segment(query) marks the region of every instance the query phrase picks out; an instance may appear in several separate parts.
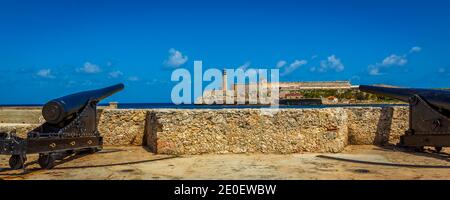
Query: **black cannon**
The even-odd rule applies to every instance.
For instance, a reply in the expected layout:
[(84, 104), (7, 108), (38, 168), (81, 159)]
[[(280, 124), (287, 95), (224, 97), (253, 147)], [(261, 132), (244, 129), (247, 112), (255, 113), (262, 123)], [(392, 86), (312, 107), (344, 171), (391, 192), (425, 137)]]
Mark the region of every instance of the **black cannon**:
[(374, 86), (362, 85), (358, 87), (362, 92), (372, 93), (378, 95), (385, 96), (409, 103), (409, 128), (405, 133), (405, 135), (401, 136), (399, 146), (411, 147), (419, 149), (423, 149), (424, 146), (430, 146), (435, 147), (436, 151), (441, 151), (443, 147), (450, 147), (450, 91), (446, 90), (425, 89), (403, 88), (384, 87)]
[(44, 105), (42, 110), (42, 114), (46, 122), (33, 130), (27, 133), (27, 138), (22, 138), (18, 137), (13, 133), (0, 133), (0, 154), (12, 155), (8, 163), (12, 169), (18, 169), (23, 168), (26, 160), (26, 154), (39, 154), (38, 163), (42, 168), (48, 169), (53, 167), (55, 160), (61, 160), (70, 155), (81, 152), (88, 152), (93, 153), (102, 150), (103, 141), (97, 129), (97, 105), (99, 101), (123, 89), (124, 84), (118, 84), (109, 87), (76, 93), (51, 100)]

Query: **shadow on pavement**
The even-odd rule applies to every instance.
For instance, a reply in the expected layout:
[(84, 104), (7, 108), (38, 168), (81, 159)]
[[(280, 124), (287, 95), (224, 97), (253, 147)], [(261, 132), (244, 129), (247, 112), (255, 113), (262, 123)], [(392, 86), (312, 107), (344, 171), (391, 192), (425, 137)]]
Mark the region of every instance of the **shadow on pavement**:
[(78, 169), (87, 168), (104, 167), (115, 166), (126, 165), (137, 164), (150, 162), (164, 160), (176, 158), (178, 158), (178, 156), (171, 156), (169, 157), (157, 158), (153, 159), (137, 161), (126, 162), (114, 163), (110, 164), (92, 165), (79, 166), (65, 167), (55, 167), (54, 169), (58, 170), (61, 169)]
[[(89, 155), (93, 155), (88, 153), (84, 153), (82, 154), (76, 154), (68, 157), (60, 161), (55, 163), (55, 167), (51, 170), (73, 169), (93, 168), (100, 167), (116, 166), (125, 165), (138, 164), (143, 163), (163, 160), (175, 158), (180, 157), (178, 156), (172, 156), (160, 158), (136, 161), (127, 162), (123, 162), (107, 164), (93, 165), (77, 166), (63, 167), (59, 167), (57, 166), (71, 161)], [(30, 169), (26, 169), (26, 167), (37, 163), (37, 161), (33, 161), (25, 164), (25, 169), (22, 170), (22, 172), (16, 173), (1, 173), (2, 172), (13, 171), (17, 171), (9, 168), (0, 168), (0, 172), (0, 176), (20, 176), (29, 174), (33, 172), (44, 170), (45, 169), (38, 168), (38, 167)], [(110, 149), (106, 150), (103, 150), (99, 152), (95, 153), (96, 154), (114, 153), (115, 152), (125, 151), (126, 150), (116, 149)]]
[(323, 155), (318, 155), (317, 157), (321, 158), (334, 160), (348, 162), (363, 164), (375, 165), (388, 166), (399, 167), (418, 168), (446, 168), (450, 169), (450, 164), (449, 166), (445, 165), (424, 165), (408, 164), (392, 163), (378, 162), (368, 161), (356, 160), (352, 159), (335, 157)]
[(450, 162), (450, 154), (449, 154), (445, 152), (438, 152), (434, 150), (428, 149), (426, 149), (422, 151), (418, 151), (415, 149), (414, 148), (400, 147), (396, 145), (384, 145), (382, 146), (377, 146), (381, 149), (377, 149), (377, 150), (390, 152), (394, 151), (406, 153), (417, 156), (423, 156), (438, 159)]

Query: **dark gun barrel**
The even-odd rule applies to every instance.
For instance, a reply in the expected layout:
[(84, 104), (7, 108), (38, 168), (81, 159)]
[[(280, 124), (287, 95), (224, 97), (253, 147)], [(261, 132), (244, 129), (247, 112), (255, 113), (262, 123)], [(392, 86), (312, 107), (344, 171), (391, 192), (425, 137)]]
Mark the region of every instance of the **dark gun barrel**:
[(405, 102), (409, 102), (409, 98), (415, 95), (419, 96), (424, 100), (433, 106), (438, 108), (450, 111), (450, 91), (446, 90), (427, 89), (407, 88), (399, 88), (385, 87), (377, 86), (363, 85), (359, 86), (360, 91), (375, 94), (392, 98)]
[(55, 99), (51, 100), (45, 104), (42, 110), (42, 114), (45, 120), (49, 123), (53, 124), (57, 124), (63, 121), (64, 119), (72, 114), (77, 112), (86, 106), (86, 104), (90, 101), (98, 102), (107, 97), (123, 89), (124, 85), (121, 83), (112, 86), (99, 89), (95, 90), (86, 91), (72, 94)]

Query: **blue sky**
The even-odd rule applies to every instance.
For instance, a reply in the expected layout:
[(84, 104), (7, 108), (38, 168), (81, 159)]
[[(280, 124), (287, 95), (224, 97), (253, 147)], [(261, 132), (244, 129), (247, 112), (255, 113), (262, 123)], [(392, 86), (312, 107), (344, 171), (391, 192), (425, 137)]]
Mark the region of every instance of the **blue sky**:
[(355, 84), (365, 84), (380, 83), (416, 87), (450, 87), (450, 1), (441, 0), (413, 1), (385, 1), (381, 0), (352, 1), (348, 0), (290, 1), (129, 1), (47, 1), (1, 0), (0, 5), (0, 90), (2, 94), (0, 104), (44, 103), (49, 99), (82, 90), (101, 87), (124, 81), (126, 89), (107, 100), (123, 102), (170, 102), (170, 92), (175, 83), (170, 81), (171, 70), (181, 67), (192, 70), (194, 60), (202, 60), (204, 69), (212, 67), (223, 68), (253, 67), (258, 68), (280, 68), (281, 81), (350, 80)]

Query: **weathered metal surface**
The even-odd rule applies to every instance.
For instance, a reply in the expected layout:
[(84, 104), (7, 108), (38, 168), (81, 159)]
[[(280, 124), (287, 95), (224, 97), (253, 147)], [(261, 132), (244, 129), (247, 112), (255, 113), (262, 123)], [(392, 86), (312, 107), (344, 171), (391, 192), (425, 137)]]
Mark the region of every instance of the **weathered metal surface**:
[(92, 152), (100, 150), (103, 144), (103, 140), (98, 131), (98, 126), (97, 103), (101, 100), (123, 89), (123, 84), (118, 84), (113, 86), (101, 89), (77, 93), (52, 100), (44, 106), (42, 113), (47, 122), (29, 132), (26, 139), (18, 137), (13, 133), (4, 133), (0, 134), (0, 154), (12, 155), (9, 163), (11, 168), (15, 169), (24, 167), (24, 163), (26, 160), (26, 154), (30, 154), (39, 153), (39, 158), (38, 163), (44, 168), (52, 168), (55, 159), (61, 159), (65, 156), (81, 151), (88, 150)]
[(444, 90), (419, 89), (409, 88), (394, 88), (360, 85), (360, 91), (367, 92), (389, 97), (404, 101), (409, 103), (409, 128), (401, 138), (399, 143), (401, 146), (414, 147), (432, 146), (438, 149), (450, 146), (450, 91)]

